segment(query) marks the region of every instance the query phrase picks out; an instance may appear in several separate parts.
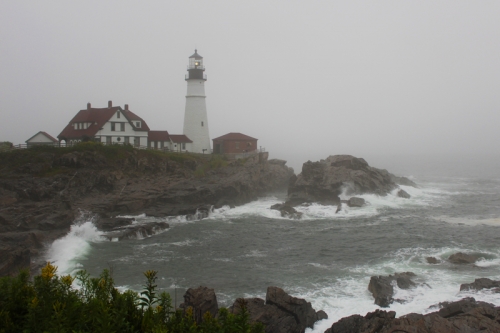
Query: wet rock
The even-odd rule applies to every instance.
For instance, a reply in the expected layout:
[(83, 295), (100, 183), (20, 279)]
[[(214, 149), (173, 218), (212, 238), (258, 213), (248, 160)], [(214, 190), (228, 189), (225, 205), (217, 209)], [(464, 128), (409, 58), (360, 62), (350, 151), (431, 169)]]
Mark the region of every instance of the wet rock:
[(326, 319), (328, 315), (323, 311), (316, 312), (312, 307), (311, 304), (303, 299), (293, 297), (289, 295), (280, 288), (276, 287), (268, 287), (265, 301), (259, 298), (238, 299), (229, 310), (235, 313), (239, 313), (242, 306), (246, 306), (252, 322), (259, 322), (265, 325), (265, 331), (268, 333), (303, 333), (307, 327), (313, 328), (314, 323), (319, 320)]
[(219, 309), (216, 296), (214, 290), (204, 286), (201, 286), (197, 288), (189, 288), (184, 295), (184, 303), (180, 304), (180, 308), (185, 309), (192, 307), (193, 311), (193, 315), (195, 320), (198, 324), (202, 322), (203, 316), (208, 311), (214, 319), (218, 313), (218, 309)]
[(433, 257), (426, 257), (426, 261), (430, 264), (438, 264), (439, 262), (439, 260), (437, 258)]
[(270, 209), (280, 211), (281, 216), (284, 217), (294, 219), (299, 219), (301, 218), (303, 214), (302, 213), (297, 211), (292, 207), (286, 204), (275, 204), (270, 207)]
[(452, 255), (448, 258), (448, 261), (454, 264), (471, 264), (476, 262), (478, 258), (478, 257), (471, 255), (459, 252)]
[(401, 189), (397, 192), (397, 196), (402, 198), (409, 199), (412, 197), (405, 191)]
[(313, 162), (309, 161), (303, 164), (302, 171), (294, 182), (289, 185), (287, 204), (294, 206), (304, 203), (313, 202), (329, 205), (337, 205), (340, 201), (339, 195), (345, 190), (347, 194), (355, 194), (372, 193), (380, 195), (386, 195), (398, 186), (392, 181), (388, 172), (384, 170), (377, 169), (369, 166), (365, 160), (348, 155), (334, 155), (318, 162)]
[(126, 226), (115, 231), (108, 233), (103, 237), (111, 241), (116, 240), (135, 239), (139, 239), (151, 236), (165, 229), (169, 228), (169, 224), (165, 222), (150, 222), (148, 223), (133, 225)]
[(479, 278), (474, 280), (474, 282), (466, 284), (461, 284), (460, 289), (460, 291), (467, 290), (479, 290), (486, 289), (499, 288), (495, 290), (498, 293), (500, 293), (500, 281), (497, 281), (486, 278)]
[(440, 311), (424, 315), (412, 313), (396, 318), (395, 317), (396, 313), (378, 310), (369, 313), (365, 316), (355, 315), (344, 318), (333, 324), (325, 333), (394, 333), (398, 332), (415, 333), (438, 333), (481, 332), (500, 332), (500, 307), (495, 307), (491, 304), (481, 302), (477, 302), (473, 299), (464, 299), (457, 302), (441, 304), (442, 308)]
[(122, 227), (128, 225), (132, 224), (135, 220), (134, 218), (114, 217), (116, 218), (99, 218), (96, 223), (97, 228), (104, 231), (107, 231)]
[(409, 186), (413, 187), (418, 188), (418, 186), (417, 184), (406, 177), (399, 177), (392, 174), (390, 174), (391, 179), (398, 185)]
[(347, 201), (347, 205), (350, 207), (361, 207), (365, 205), (365, 200), (362, 198), (356, 197), (352, 197)]
[(393, 296), (394, 292), (393, 282), (396, 281), (397, 286), (401, 289), (408, 289), (414, 287), (416, 284), (410, 278), (417, 276), (411, 272), (405, 272), (403, 273), (397, 273), (393, 275), (385, 276), (372, 276), (369, 284), (368, 289), (372, 294), (375, 300), (375, 304), (376, 304), (382, 307), (387, 307), (394, 302)]

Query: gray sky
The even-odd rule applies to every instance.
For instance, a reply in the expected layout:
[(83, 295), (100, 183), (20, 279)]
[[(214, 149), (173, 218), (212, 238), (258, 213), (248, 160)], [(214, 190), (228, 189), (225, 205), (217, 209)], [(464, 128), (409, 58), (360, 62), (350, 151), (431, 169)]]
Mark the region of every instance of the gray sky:
[(152, 129), (178, 134), (182, 132), (186, 87), (184, 79), (188, 59), (196, 47), (204, 59), (208, 80), (205, 85), (211, 139), (229, 132), (240, 132), (254, 137), (276, 158), (307, 160), (345, 153), (363, 157), (371, 154), (474, 153), (499, 153), (500, 95), (500, 1), (400, 1), (213, 1), (38, 1), (2, 0), (0, 6), (0, 139), (22, 143), (41, 129), (56, 137), (73, 116), (89, 102), (95, 107), (105, 107), (109, 99), (116, 105), (129, 104), (131, 110), (143, 117)]

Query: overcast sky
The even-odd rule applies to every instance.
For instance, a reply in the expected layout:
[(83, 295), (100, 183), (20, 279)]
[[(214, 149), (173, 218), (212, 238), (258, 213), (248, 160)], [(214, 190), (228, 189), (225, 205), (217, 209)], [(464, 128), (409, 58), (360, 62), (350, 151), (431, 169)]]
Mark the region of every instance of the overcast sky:
[(413, 1), (216, 1), (212, 0), (154, 1), (39, 1), (1, 0), (0, 6), (0, 140), (22, 143), (41, 129), (56, 137), (74, 115), (90, 101), (93, 107), (106, 107), (109, 99), (115, 106), (127, 104), (155, 130), (167, 130), (172, 134), (182, 134), (186, 87), (184, 77), (189, 56), (197, 49), (203, 57), (208, 79), (205, 85), (210, 134), (212, 138), (231, 132), (241, 132), (259, 139), (258, 144), (270, 152), (271, 157), (302, 161), (346, 153), (362, 157), (371, 154), (444, 154), (499, 153), (500, 129), (500, 1), (423, 0)]

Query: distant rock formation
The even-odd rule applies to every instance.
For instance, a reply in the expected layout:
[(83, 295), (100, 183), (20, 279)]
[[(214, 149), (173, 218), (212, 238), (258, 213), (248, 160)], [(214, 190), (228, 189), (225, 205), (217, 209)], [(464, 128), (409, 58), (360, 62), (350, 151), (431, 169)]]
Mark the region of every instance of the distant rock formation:
[(500, 281), (497, 281), (486, 278), (479, 278), (474, 280), (474, 282), (466, 284), (461, 284), (460, 289), (460, 291), (475, 290), (489, 289), (493, 289), (495, 293), (500, 293)]
[[(329, 205), (338, 205), (340, 201), (339, 195), (345, 190), (347, 195), (370, 193), (381, 195), (386, 195), (398, 187), (394, 179), (402, 180), (390, 174), (388, 171), (371, 167), (368, 164), (364, 159), (354, 157), (350, 155), (334, 155), (318, 162), (313, 162), (309, 161), (303, 164), (302, 171), (296, 178), (291, 178), (290, 184), (288, 190), (288, 197), (286, 204), (292, 206), (296, 206), (301, 204), (314, 202)], [(410, 197), (407, 193), (401, 190), (401, 196)]]

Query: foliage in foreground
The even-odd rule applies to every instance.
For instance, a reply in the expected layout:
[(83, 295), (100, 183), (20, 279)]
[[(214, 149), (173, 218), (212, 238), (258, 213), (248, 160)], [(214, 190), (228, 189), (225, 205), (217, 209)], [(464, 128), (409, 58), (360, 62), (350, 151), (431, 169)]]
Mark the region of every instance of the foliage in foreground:
[[(28, 271), (22, 271), (15, 277), (0, 277), (0, 333), (15, 332), (117, 332), (188, 333), (201, 332), (206, 333), (219, 332), (223, 333), (244, 332), (252, 333), (265, 332), (262, 324), (250, 324), (248, 312), (242, 306), (242, 311), (236, 315), (223, 308), (219, 312), (218, 318), (213, 318), (208, 312), (204, 316), (204, 321), (198, 325), (194, 320), (191, 308), (185, 311), (180, 310), (174, 311), (169, 293), (162, 292), (159, 296), (156, 292), (156, 271), (148, 271), (144, 273), (146, 280), (144, 291), (139, 294), (129, 290), (122, 293), (116, 289), (108, 270), (104, 270), (98, 278), (92, 278), (84, 270), (77, 273), (75, 277), (56, 275), (57, 268), (48, 262), (39, 275), (30, 280)], [(72, 287), (75, 278), (80, 286), (78, 289)]]

